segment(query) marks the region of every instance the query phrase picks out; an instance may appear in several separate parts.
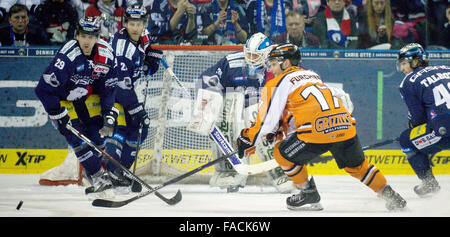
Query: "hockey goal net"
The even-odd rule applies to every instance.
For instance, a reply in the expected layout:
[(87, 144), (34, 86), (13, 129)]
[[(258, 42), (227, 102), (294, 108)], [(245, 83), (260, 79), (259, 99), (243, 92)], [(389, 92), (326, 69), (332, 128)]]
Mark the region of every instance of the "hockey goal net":
[[(147, 138), (142, 141), (136, 164), (136, 174), (148, 183), (159, 183), (187, 172), (213, 160), (211, 149), (212, 143), (211, 138), (187, 130), (192, 104), (195, 98), (195, 90), (200, 74), (230, 53), (243, 50), (243, 46), (190, 46), (154, 45), (154, 47), (163, 50), (165, 60), (186, 89), (191, 93), (189, 98), (183, 90), (174, 80), (161, 64), (157, 73), (140, 81), (136, 87), (136, 92), (141, 102), (145, 100), (145, 107), (151, 121)], [(214, 167), (210, 167), (179, 182), (182, 183), (192, 183), (207, 184), (214, 171)], [(261, 184), (268, 184), (264, 174), (249, 178), (247, 182)], [(253, 155), (250, 159), (250, 164), (260, 162), (258, 155)]]

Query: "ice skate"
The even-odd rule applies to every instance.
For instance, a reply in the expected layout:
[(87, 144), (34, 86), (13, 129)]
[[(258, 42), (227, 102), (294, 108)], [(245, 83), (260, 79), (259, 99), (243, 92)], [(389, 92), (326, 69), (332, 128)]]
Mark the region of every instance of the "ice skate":
[(142, 191), (142, 187), (141, 184), (136, 181), (134, 181), (130, 178), (126, 176), (128, 174), (125, 174), (122, 170), (116, 169), (113, 174), (112, 172), (109, 173), (111, 178), (112, 184), (114, 188), (116, 194), (129, 194), (131, 190), (131, 192), (135, 192), (137, 193)]
[(93, 186), (89, 187), (85, 189), (85, 192), (88, 197), (89, 200), (92, 200), (100, 198), (105, 199), (113, 198), (115, 195), (114, 196), (114, 191), (112, 183), (108, 174), (102, 167), (96, 174), (92, 175)]
[(434, 176), (431, 176), (424, 179), (423, 179), (421, 184), (414, 187), (414, 191), (418, 196), (423, 197), (432, 195), (440, 191), (440, 186), (436, 179), (435, 180)]
[(286, 201), (288, 209), (298, 211), (296, 210), (311, 211), (319, 211), (324, 209), (320, 203), (320, 196), (316, 188), (316, 186), (313, 178), (311, 178), (308, 183), (306, 187), (302, 189), (300, 189), (300, 193), (292, 195), (293, 196), (288, 197)]
[(399, 210), (404, 209), (407, 203), (405, 199), (404, 199), (388, 185), (387, 185), (383, 188), (381, 196), (385, 201), (386, 199), (386, 203), (385, 205), (387, 209), (391, 211), (394, 210)]

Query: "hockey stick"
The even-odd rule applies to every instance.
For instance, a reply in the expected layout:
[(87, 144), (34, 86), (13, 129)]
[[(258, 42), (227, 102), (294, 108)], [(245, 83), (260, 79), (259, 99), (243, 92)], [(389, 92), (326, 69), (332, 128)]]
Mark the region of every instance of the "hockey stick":
[[(248, 175), (256, 174), (268, 171), (277, 167), (278, 167), (278, 163), (274, 160), (265, 161), (258, 164), (250, 164), (252, 165), (243, 164), (239, 158), (236, 154), (228, 156), (228, 159), (237, 172), (241, 174)], [(217, 127), (215, 124), (211, 129), (210, 136), (220, 149), (224, 155), (227, 155), (234, 152), (233, 148), (230, 144), (225, 137)], [(173, 71), (162, 57), (161, 62), (166, 69), (169, 73), (172, 78), (174, 78), (177, 83), (183, 90), (190, 99), (190, 94), (188, 90), (182, 84), (180, 80)]]
[(377, 143), (371, 145), (365, 146), (361, 149), (364, 151), (370, 149), (376, 148), (382, 146), (397, 142), (399, 141), (399, 137), (391, 139), (390, 139)]
[[(122, 165), (111, 156), (107, 153), (94, 144), (91, 140), (74, 128), (69, 124), (67, 124), (66, 127), (69, 130), (79, 138), (84, 141), (90, 146), (95, 149), (98, 153), (100, 153), (105, 157), (115, 164), (118, 168), (122, 169), (128, 176), (129, 177), (142, 185), (152, 192), (156, 190), (143, 181)], [(175, 196), (169, 199), (165, 197), (158, 192), (155, 192), (155, 195), (165, 202), (170, 205), (174, 205), (181, 201), (182, 197), (180, 190), (179, 189)]]
[[(142, 121), (140, 124), (139, 133), (136, 150), (136, 154), (133, 166), (133, 174), (135, 175), (137, 163), (137, 160), (140, 149), (141, 143), (143, 126)], [(143, 106), (144, 112), (145, 110), (146, 103), (147, 97), (147, 90), (149, 83), (150, 70), (149, 68), (148, 73), (146, 79), (146, 85), (144, 99)], [(133, 183), (130, 185), (133, 186)], [(134, 181), (135, 180), (131, 181), (134, 182)]]
[[(236, 155), (238, 151), (233, 151), (226, 155), (214, 160), (186, 173), (176, 177), (156, 187), (152, 190), (149, 190), (145, 192), (140, 193), (137, 195), (129, 199), (121, 201), (117, 201), (101, 199), (95, 199), (92, 204), (93, 206), (104, 207), (116, 208), (124, 206), (132, 202), (148, 195), (168, 185), (172, 184), (192, 175), (204, 169), (224, 160)], [(394, 138), (378, 143), (363, 147), (363, 150), (371, 149), (392, 143), (397, 142), (399, 138)]]
[(155, 187), (153, 190), (149, 190), (145, 192), (142, 192), (135, 196), (129, 199), (121, 201), (108, 200), (102, 199), (95, 199), (92, 204), (93, 206), (104, 207), (116, 208), (121, 207), (141, 198), (146, 196), (168, 185), (175, 183), (196, 173), (221, 161), (226, 159), (231, 156), (236, 154), (236, 152), (234, 152), (227, 155), (221, 157), (205, 164), (197, 168), (179, 176), (167, 181), (160, 185)]

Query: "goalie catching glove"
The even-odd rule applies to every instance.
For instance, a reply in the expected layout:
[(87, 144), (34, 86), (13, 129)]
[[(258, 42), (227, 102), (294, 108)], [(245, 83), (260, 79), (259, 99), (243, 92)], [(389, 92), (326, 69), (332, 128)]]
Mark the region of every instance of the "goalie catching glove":
[(250, 155), (254, 153), (255, 151), (255, 147), (250, 140), (247, 135), (244, 135), (247, 133), (248, 129), (243, 129), (240, 134), (240, 135), (237, 140), (238, 154), (239, 158), (241, 159)]
[(116, 122), (118, 115), (119, 111), (116, 108), (112, 107), (112, 109), (104, 113), (103, 118), (103, 126), (99, 131), (99, 133), (102, 138), (107, 137), (112, 137), (113, 135), (116, 124)]

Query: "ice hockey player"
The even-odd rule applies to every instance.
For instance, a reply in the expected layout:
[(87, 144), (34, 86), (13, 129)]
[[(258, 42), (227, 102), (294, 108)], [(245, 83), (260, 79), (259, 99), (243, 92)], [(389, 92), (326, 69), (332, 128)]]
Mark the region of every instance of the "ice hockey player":
[(422, 183), (414, 187), (414, 192), (421, 197), (434, 194), (440, 190), (440, 187), (432, 172), (431, 157), (438, 152), (450, 148), (450, 66), (446, 65), (436, 66), (429, 66), (425, 51), (420, 44), (412, 43), (401, 48), (398, 54), (397, 68), (406, 75), (400, 84), (400, 93), (408, 109), (409, 128), (402, 132), (400, 136), (400, 142), (401, 148), (407, 158), (410, 165)]
[[(116, 102), (122, 106), (125, 117), (126, 125), (118, 125), (113, 137), (105, 141), (105, 151), (122, 164), (125, 168), (130, 168), (136, 159), (138, 143), (144, 141), (147, 136), (150, 120), (144, 108), (143, 103), (138, 101), (138, 97), (135, 91), (135, 86), (140, 78), (145, 75), (151, 75), (157, 72), (162, 55), (162, 51), (151, 48), (151, 42), (150, 37), (146, 29), (148, 16), (146, 9), (139, 5), (132, 5), (126, 8), (124, 23), (124, 28), (114, 34), (111, 41), (111, 45), (114, 50), (118, 65), (117, 69), (118, 79), (118, 85), (116, 91)], [(130, 191), (136, 192), (140, 192), (142, 188), (139, 183), (132, 181), (122, 170), (117, 168), (112, 162), (108, 162), (106, 166), (109, 172), (116, 190), (121, 193), (126, 193)]]
[[(259, 98), (260, 90), (264, 85), (267, 79), (271, 79), (271, 74), (266, 71), (264, 65), (264, 59), (270, 51), (272, 47), (270, 40), (263, 33), (256, 33), (249, 38), (245, 44), (243, 52), (237, 52), (229, 54), (217, 62), (216, 64), (209, 68), (200, 75), (201, 87), (204, 89), (219, 92), (218, 96), (223, 97), (223, 108), (216, 122), (217, 126), (229, 141), (234, 141), (237, 137), (241, 129), (249, 125), (257, 111), (257, 105)], [(214, 166), (215, 172), (210, 180), (210, 186), (225, 189), (229, 192), (237, 192), (240, 187), (244, 187), (247, 181), (247, 175), (240, 174), (236, 172), (228, 161), (223, 161)], [(286, 177), (282, 171), (272, 170), (267, 173), (268, 177), (277, 189), (281, 192), (289, 192), (293, 187), (292, 182)], [(271, 155), (269, 142), (264, 142), (265, 146), (261, 144), (258, 148), (258, 153), (262, 160), (269, 159), (273, 159)], [(212, 155), (215, 159), (223, 155), (214, 143), (212, 145)], [(248, 157), (243, 161), (248, 164)]]
[(101, 165), (102, 159), (96, 151), (66, 128), (66, 124), (69, 124), (99, 146), (103, 145), (104, 138), (112, 136), (116, 123), (118, 112), (114, 105), (114, 97), (117, 80), (115, 65), (115, 59), (109, 44), (99, 38), (100, 22), (98, 18), (88, 17), (81, 17), (76, 30), (75, 39), (70, 40), (63, 45), (42, 75), (36, 88), (35, 93), (42, 103), (53, 124), (66, 139), (68, 143), (73, 149), (80, 162), (92, 179), (93, 186), (88, 197), (109, 197), (114, 195), (111, 181), (108, 174)]
[(263, 136), (279, 126), (280, 117), (286, 127), (287, 136), (275, 145), (274, 154), (275, 159), (287, 175), (298, 188), (299, 192), (287, 198), (287, 208), (291, 210), (321, 210), (320, 197), (313, 178), (308, 181), (307, 162), (328, 151), (332, 154), (339, 168), (343, 169), (352, 176), (358, 179), (386, 200), (386, 206), (389, 210), (405, 208), (406, 201), (388, 185), (384, 176), (374, 165), (368, 163), (364, 156), (356, 131), (355, 122), (341, 100), (333, 95), (331, 90), (323, 83), (319, 75), (312, 71), (300, 67), (301, 56), (297, 46), (290, 44), (276, 46), (268, 55), (269, 70), (274, 74), (275, 78), (267, 82), (263, 89), (256, 122), (253, 126), (242, 130), (237, 142), (239, 157), (243, 155), (246, 150), (261, 142)]

